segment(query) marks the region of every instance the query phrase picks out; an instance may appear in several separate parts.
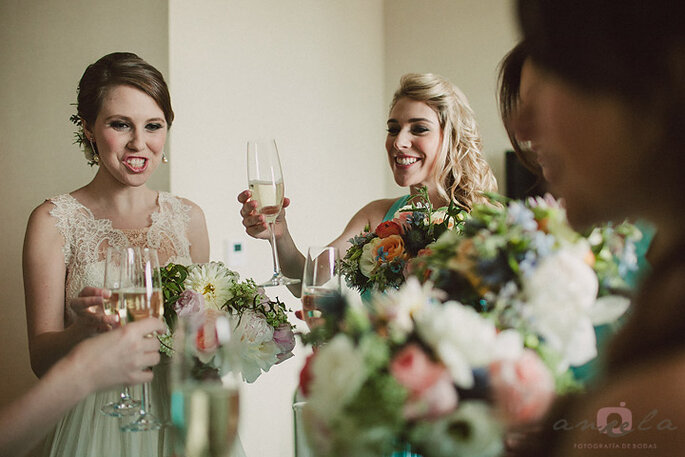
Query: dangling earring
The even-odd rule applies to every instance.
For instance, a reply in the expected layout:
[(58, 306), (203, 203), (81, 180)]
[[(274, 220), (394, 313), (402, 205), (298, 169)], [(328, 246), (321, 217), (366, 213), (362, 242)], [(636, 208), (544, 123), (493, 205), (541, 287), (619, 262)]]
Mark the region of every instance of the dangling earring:
[(162, 158), (162, 163), (166, 163), (165, 164), (169, 162), (169, 161), (165, 153), (163, 153)]
[(99, 165), (99, 156), (97, 151), (95, 148), (92, 138), (88, 137), (88, 140), (90, 144), (93, 154), (93, 159), (92, 159), (94, 163)]

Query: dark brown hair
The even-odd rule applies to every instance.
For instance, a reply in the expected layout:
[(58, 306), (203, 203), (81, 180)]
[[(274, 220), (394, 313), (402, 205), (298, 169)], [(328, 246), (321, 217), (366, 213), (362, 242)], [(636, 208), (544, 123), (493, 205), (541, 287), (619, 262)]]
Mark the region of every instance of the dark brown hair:
[(135, 54), (126, 52), (117, 52), (106, 55), (87, 67), (78, 85), (77, 110), (78, 116), (85, 121), (88, 126), (93, 125), (101, 108), (104, 97), (110, 88), (120, 85), (128, 85), (140, 90), (153, 98), (163, 112), (168, 128), (172, 123), (174, 118), (169, 91), (166, 83), (161, 73), (155, 68)]
[(525, 151), (515, 136), (512, 121), (520, 102), (521, 74), (525, 61), (530, 57), (525, 42), (522, 41), (515, 46), (502, 60), (499, 65), (498, 84), (498, 99), (500, 115), (511, 144), (516, 155), (526, 168), (535, 174), (542, 182), (542, 170), (534, 155), (529, 151)]

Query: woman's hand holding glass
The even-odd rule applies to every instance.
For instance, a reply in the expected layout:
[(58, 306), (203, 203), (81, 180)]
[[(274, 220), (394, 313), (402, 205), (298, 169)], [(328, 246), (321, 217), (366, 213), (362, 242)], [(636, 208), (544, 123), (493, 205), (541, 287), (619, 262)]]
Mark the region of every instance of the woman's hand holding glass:
[(89, 286), (81, 290), (77, 298), (70, 300), (69, 306), (75, 325), (85, 328), (85, 332), (91, 335), (107, 331), (114, 327), (118, 326), (118, 318), (113, 316), (109, 316), (104, 312), (103, 307), (104, 301), (111, 297), (111, 293), (108, 289)]
[[(240, 212), (242, 219), (242, 223), (246, 230), (246, 233), (254, 238), (270, 240), (269, 226), (264, 215), (258, 212), (258, 208), (259, 204), (256, 200), (252, 198), (252, 191), (245, 190), (238, 195), (238, 202), (242, 204)], [(287, 224), (285, 218), (285, 213), (284, 209), (289, 206), (290, 202), (289, 198), (284, 197), (281, 211), (274, 223), (275, 236), (278, 240), (287, 230)]]

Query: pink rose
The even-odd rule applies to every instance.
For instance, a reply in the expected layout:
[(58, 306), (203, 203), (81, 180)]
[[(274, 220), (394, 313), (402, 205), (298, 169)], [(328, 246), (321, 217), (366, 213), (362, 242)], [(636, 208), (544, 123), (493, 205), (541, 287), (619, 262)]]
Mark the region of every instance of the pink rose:
[(449, 373), (445, 370), (434, 384), (417, 396), (410, 396), (403, 410), (403, 415), (407, 420), (424, 419), (434, 420), (449, 414), (455, 410), (458, 404), (458, 397), (456, 389)]
[(180, 296), (174, 305), (174, 309), (179, 317), (186, 317), (203, 312), (204, 310), (204, 299), (203, 295), (193, 290), (185, 290)]
[(517, 359), (494, 362), (490, 367), (490, 379), (495, 401), (500, 411), (511, 425), (521, 425), (539, 420), (546, 413), (554, 398), (555, 392), (554, 380), (552, 375), (539, 357), (534, 351), (528, 349)]
[(433, 362), (417, 344), (410, 344), (396, 354), (390, 365), (390, 372), (399, 383), (409, 390), (409, 397), (405, 406), (404, 414), (407, 419), (426, 418), (436, 418), (449, 413), (457, 407), (457, 392), (446, 369), (443, 365)]
[(280, 363), (292, 357), (293, 355), (292, 351), (295, 346), (295, 339), (294, 334), (290, 325), (285, 323), (274, 329), (273, 339), (280, 351), (277, 356), (278, 360), (277, 363)]

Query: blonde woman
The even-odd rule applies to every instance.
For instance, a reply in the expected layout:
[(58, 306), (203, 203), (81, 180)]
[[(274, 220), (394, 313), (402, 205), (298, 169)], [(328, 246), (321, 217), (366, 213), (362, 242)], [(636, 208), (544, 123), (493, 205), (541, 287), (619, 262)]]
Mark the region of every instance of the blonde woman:
[[(405, 204), (410, 196), (416, 194), (425, 185), (433, 207), (447, 206), (450, 201), (469, 211), (475, 203), (484, 201), (482, 191), (497, 191), (497, 183), (481, 152), (481, 142), (473, 112), (462, 92), (448, 80), (440, 76), (429, 74), (406, 74), (401, 78), (400, 86), (394, 95), (387, 123), (386, 151), (390, 167), (397, 185), (408, 188), (408, 194), (398, 199), (389, 198), (372, 201), (359, 210), (351, 219), (341, 234), (329, 244), (343, 253), (350, 247), (349, 239), (363, 231), (366, 226), (375, 227), (380, 223), (393, 217), (394, 213)], [(286, 277), (301, 278), (305, 257), (297, 248), (288, 230), (284, 211), (274, 225), (281, 268)], [(238, 201), (243, 204), (240, 212), (247, 233), (254, 238), (269, 239), (269, 233), (264, 216), (257, 213), (257, 202), (251, 199), (251, 191), (245, 190), (238, 195)], [(289, 205), (289, 200), (285, 198), (284, 207)]]

